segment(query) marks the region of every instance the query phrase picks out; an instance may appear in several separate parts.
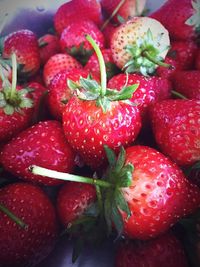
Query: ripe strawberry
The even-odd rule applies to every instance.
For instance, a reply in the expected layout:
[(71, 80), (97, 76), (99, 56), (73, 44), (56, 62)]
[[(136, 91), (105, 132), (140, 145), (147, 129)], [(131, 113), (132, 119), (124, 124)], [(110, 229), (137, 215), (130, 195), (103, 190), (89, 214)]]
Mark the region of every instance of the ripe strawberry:
[(75, 164), (74, 161), (74, 154), (72, 150), (66, 141), (63, 131), (62, 126), (59, 122), (55, 121), (43, 121), (29, 128), (22, 132), (5, 145), (1, 152), (0, 161), (4, 168), (8, 171), (14, 175), (27, 181), (31, 181), (35, 183), (39, 183), (47, 185), (56, 185), (60, 183), (60, 181), (46, 178), (41, 176), (35, 176), (28, 171), (28, 167), (31, 165), (36, 164), (59, 171), (72, 172)]
[(155, 137), (157, 143), (162, 151), (180, 165), (183, 166), (191, 165), (200, 160), (200, 148), (199, 144), (200, 136), (199, 124), (200, 116), (200, 102), (197, 100), (170, 99), (172, 100), (165, 100), (158, 103), (154, 104), (150, 112), (153, 130)]
[(56, 74), (63, 70), (67, 71), (76, 68), (81, 69), (82, 67), (82, 66), (76, 59), (69, 55), (67, 54), (61, 53), (53, 56), (48, 60), (44, 67), (43, 72), (43, 78), (46, 86), (48, 87)]
[[(102, 49), (102, 51), (101, 51), (105, 62), (107, 75), (109, 81), (110, 77), (111, 78), (120, 71), (115, 64), (112, 57), (111, 50), (109, 49)], [(92, 74), (100, 78), (100, 69), (98, 59), (96, 55), (97, 54), (93, 54), (88, 61), (84, 68), (86, 70)]]
[(0, 212), (0, 218), (1, 216), (0, 225), (1, 234), (0, 245), (0, 267), (9, 267), (18, 266), (22, 267), (29, 266), (34, 266), (48, 255), (54, 247), (57, 236), (57, 223), (55, 211), (53, 206), (49, 199), (40, 188), (29, 184), (21, 183), (14, 183), (0, 189), (0, 203), (12, 212), (25, 223), (27, 227), (25, 229), (16, 224), (10, 217), (1, 211)]
[(47, 101), (48, 99), (48, 105), (50, 112), (54, 118), (61, 121), (62, 119), (62, 115), (65, 105), (69, 100), (72, 97), (73, 93), (70, 88), (69, 88), (67, 83), (68, 79), (72, 80), (77, 83), (80, 79), (80, 77), (87, 78), (88, 76), (88, 72), (82, 69), (73, 69), (69, 71), (62, 71), (55, 75), (49, 87), (49, 91)]
[(93, 49), (89, 42), (85, 39), (86, 34), (89, 34), (93, 38), (100, 48), (102, 48), (105, 46), (105, 42), (104, 37), (102, 33), (93, 21), (86, 20), (82, 20), (80, 24), (80, 22), (73, 22), (70, 24), (62, 31), (60, 39), (60, 45), (63, 52), (66, 52), (72, 56), (76, 57), (76, 58), (84, 64), (86, 63), (93, 52)]
[(69, 223), (71, 223), (77, 219), (82, 215), (83, 215), (86, 210), (90, 205), (96, 201), (96, 194), (95, 187), (91, 185), (87, 184), (71, 182), (69, 182), (63, 186), (59, 192), (57, 200), (57, 209), (60, 221), (62, 222), (63, 226), (67, 227)]
[(97, 24), (98, 25), (100, 25), (102, 21), (101, 8), (99, 1), (95, 0), (75, 0), (68, 2), (61, 5), (54, 16), (54, 26), (58, 34), (61, 34), (64, 29), (71, 23), (77, 21), (78, 21), (81, 26), (82, 20), (88, 19), (91, 20)]
[(151, 13), (151, 17), (156, 19), (162, 23), (167, 29), (169, 32), (172, 39), (177, 40), (183, 40), (196, 39), (199, 35), (199, 31), (200, 23), (199, 19), (200, 15), (200, 11), (199, 10), (200, 4), (199, 0), (184, 0), (180, 1), (174, 0), (169, 0), (159, 9), (152, 14)]
[(186, 97), (190, 99), (196, 99), (200, 100), (200, 70), (194, 70), (192, 71), (182, 71), (176, 72), (176, 73), (173, 77), (173, 84), (174, 90), (180, 93)]
[(50, 57), (60, 52), (60, 46), (58, 37), (54, 35), (50, 34), (46, 34), (44, 35), (38, 39), (39, 49), (40, 55), (41, 65), (43, 65), (47, 62)]
[(183, 246), (179, 240), (171, 233), (167, 233), (157, 238), (147, 241), (125, 241), (120, 243), (117, 248), (115, 259), (115, 267), (141, 267), (145, 266), (158, 267), (162, 266), (163, 267), (189, 267), (187, 258), (184, 251)]
[(154, 73), (154, 72), (158, 65), (162, 65), (167, 66), (161, 61), (164, 60), (169, 48), (170, 42), (168, 32), (159, 22), (151, 18), (145, 17), (136, 17), (123, 24), (116, 28), (116, 29), (112, 36), (111, 43), (111, 49), (114, 61), (117, 66), (121, 69), (126, 70), (126, 72), (139, 72), (145, 75)]
[(19, 65), (19, 74), (22, 75), (31, 76), (37, 72), (40, 66), (40, 61), (39, 48), (36, 35), (31, 31), (29, 30), (21, 30), (14, 32), (5, 37), (3, 46), (3, 50), (2, 54), (3, 58), (7, 59), (11, 58), (11, 54), (15, 53), (17, 57), (17, 61)]
[(196, 60), (196, 69), (200, 70), (200, 49), (198, 49)]
[(112, 12), (116, 12), (116, 13), (113, 18), (112, 18), (115, 23), (120, 23), (122, 18), (125, 21), (136, 16), (140, 16), (144, 10), (146, 4), (146, 0), (139, 0), (141, 1), (133, 0), (124, 0), (126, 1), (117, 0), (111, 1), (101, 0), (101, 4), (103, 8), (107, 12), (108, 16), (110, 16), (114, 13)]

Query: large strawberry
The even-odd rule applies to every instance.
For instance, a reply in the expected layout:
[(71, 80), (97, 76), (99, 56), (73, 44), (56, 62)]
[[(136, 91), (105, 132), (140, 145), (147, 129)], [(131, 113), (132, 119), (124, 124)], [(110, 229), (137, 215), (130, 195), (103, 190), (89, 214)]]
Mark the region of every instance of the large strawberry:
[(77, 95), (72, 97), (64, 108), (63, 115), (63, 125), (66, 138), (69, 143), (73, 148), (77, 152), (84, 158), (86, 164), (94, 168), (100, 167), (105, 162), (105, 153), (103, 147), (106, 144), (115, 150), (119, 150), (121, 145), (127, 146), (133, 142), (139, 133), (141, 126), (141, 120), (139, 110), (136, 106), (130, 104), (123, 101), (131, 97), (133, 92), (137, 86), (133, 85), (129, 87), (125, 87), (120, 91), (106, 89), (106, 69), (102, 55), (97, 45), (91, 37), (87, 35), (87, 38), (94, 47), (100, 62), (101, 78), (101, 85), (93, 80), (81, 78), (79, 84), (69, 80), (68, 85), (74, 90)]
[(145, 75), (154, 73), (155, 69), (160, 65), (163, 65), (167, 67), (167, 65), (162, 62), (164, 60), (167, 53), (169, 49), (170, 42), (168, 32), (161, 23), (154, 19), (146, 17), (134, 17), (134, 18), (119, 26), (112, 35), (111, 42), (111, 48), (113, 59), (116, 64), (119, 68), (127, 71), (128, 72), (139, 72)]
[(188, 100), (178, 99), (176, 100), (173, 99), (169, 100), (165, 100), (158, 103), (154, 104), (151, 110), (151, 118), (155, 139), (160, 148), (165, 154), (169, 156), (180, 165), (183, 166), (191, 165), (200, 160), (200, 145), (199, 147), (200, 133), (199, 121), (200, 119), (200, 102), (197, 100)]
[(13, 53), (15, 53), (17, 57), (17, 61), (19, 65), (18, 70), (19, 68), (19, 74), (24, 75), (29, 75), (30, 76), (37, 72), (40, 66), (40, 59), (39, 48), (36, 35), (31, 31), (29, 30), (21, 30), (14, 32), (5, 37), (3, 45), (3, 50), (2, 54), (3, 58), (9, 59)]
[(154, 12), (151, 16), (159, 21), (166, 27), (169, 32), (172, 39), (177, 40), (182, 40), (195, 39), (199, 36), (200, 30), (200, 1), (198, 0), (183, 0), (179, 1), (175, 0), (168, 0), (161, 8)]
[(147, 241), (124, 241), (119, 244), (116, 251), (115, 262), (115, 267), (141, 267), (145, 266), (154, 267), (188, 267), (188, 261), (184, 251), (183, 246), (179, 240), (171, 233), (167, 233), (157, 238)]
[[(41, 189), (33, 185), (22, 183), (14, 183), (0, 189), (0, 228), (1, 232), (0, 247), (0, 267), (10, 267), (17, 266), (21, 267), (30, 266), (34, 266), (48, 255), (54, 247), (57, 236), (57, 223), (55, 211), (53, 206), (49, 199)], [(13, 218), (14, 215), (15, 221)]]
[(67, 54), (61, 53), (57, 54), (56, 54), (49, 58), (49, 59), (44, 66), (43, 73), (43, 78), (46, 86), (48, 87), (50, 84), (55, 75), (61, 71), (65, 70), (65, 71), (77, 68), (81, 69), (82, 67), (82, 66), (76, 59), (71, 56)]
[(54, 26), (58, 34), (61, 34), (62, 32), (71, 22), (78, 21), (81, 26), (81, 24), (83, 19), (88, 19), (94, 21), (97, 25), (101, 24), (102, 21), (101, 8), (99, 1), (95, 0), (72, 0), (74, 1), (69, 1), (60, 6), (54, 16)]
[(22, 132), (14, 138), (7, 144), (2, 149), (0, 157), (0, 161), (5, 169), (13, 174), (17, 177), (21, 178), (25, 180), (48, 185), (54, 185), (59, 184), (59, 181), (54, 180), (39, 176), (34, 176), (28, 171), (28, 167), (33, 164), (37, 164), (48, 168), (52, 168), (58, 171), (63, 171), (72, 172), (75, 164), (74, 161), (74, 154), (70, 146), (67, 144), (62, 127), (60, 123), (56, 121), (43, 121), (29, 128)]
[(89, 34), (93, 38), (100, 48), (102, 48), (105, 46), (104, 41), (105, 43), (104, 37), (102, 33), (98, 28), (94, 22), (89, 20), (82, 20), (80, 24), (80, 22), (73, 22), (68, 25), (62, 32), (60, 39), (60, 45), (63, 52), (66, 52), (71, 55), (75, 57), (84, 64), (86, 63), (93, 52), (93, 49), (91, 45), (85, 38), (86, 34)]

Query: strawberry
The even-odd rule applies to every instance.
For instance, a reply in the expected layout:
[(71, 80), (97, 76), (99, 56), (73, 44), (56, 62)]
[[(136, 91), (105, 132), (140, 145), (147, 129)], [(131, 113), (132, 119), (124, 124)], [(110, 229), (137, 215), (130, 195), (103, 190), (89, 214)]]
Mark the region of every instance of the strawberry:
[(84, 64), (86, 63), (93, 52), (93, 49), (89, 42), (85, 39), (85, 35), (87, 34), (91, 35), (100, 48), (102, 48), (105, 46), (104, 41), (105, 43), (104, 37), (102, 33), (93, 21), (86, 20), (82, 20), (80, 24), (80, 22), (73, 22), (70, 24), (62, 31), (60, 39), (60, 45), (63, 52), (66, 52), (72, 56), (76, 57), (76, 58)]
[(63, 186), (59, 192), (57, 200), (57, 209), (60, 220), (65, 228), (70, 223), (71, 223), (84, 214), (84, 213), (92, 203), (96, 201), (96, 194), (95, 187), (91, 185), (87, 184), (71, 182), (68, 182)]
[(118, 245), (115, 258), (115, 267), (141, 267), (145, 266), (160, 267), (160, 266), (167, 267), (188, 267), (188, 261), (184, 251), (183, 246), (179, 240), (171, 233), (167, 233), (157, 238), (147, 241), (130, 241), (130, 240), (122, 242)]
[[(140, 16), (144, 10), (144, 8), (146, 4), (146, 0), (139, 0), (141, 1), (133, 0), (115, 0), (111, 1), (101, 0), (101, 4), (104, 10), (107, 12), (108, 16), (111, 16), (113, 20), (113, 22), (118, 23), (120, 23), (122, 19), (125, 21), (131, 18), (136, 16)], [(113, 12), (115, 13), (113, 17)]]
[(58, 37), (54, 35), (50, 34), (46, 34), (44, 35), (38, 39), (39, 49), (41, 65), (43, 65), (47, 62), (50, 57), (54, 55), (59, 53), (60, 51), (60, 46)]
[(31, 76), (36, 73), (39, 69), (40, 65), (40, 59), (39, 48), (36, 35), (31, 31), (29, 30), (18, 30), (20, 31), (13, 32), (6, 36), (4, 40), (2, 56), (6, 59), (9, 59), (13, 53), (15, 53), (17, 57), (17, 61), (19, 65), (19, 74), (22, 75)]
[(167, 29), (169, 32), (172, 39), (177, 40), (184, 40), (195, 39), (199, 36), (200, 30), (199, 32), (200, 23), (199, 16), (200, 18), (200, 13), (199, 9), (200, 5), (200, 1), (198, 0), (184, 0), (180, 1), (174, 0), (168, 0), (163, 6), (152, 14), (151, 13), (151, 17), (156, 19), (162, 23)]
[(88, 76), (88, 72), (82, 69), (73, 69), (69, 71), (62, 71), (55, 75), (49, 87), (49, 91), (47, 101), (48, 99), (48, 105), (50, 112), (54, 118), (61, 121), (62, 119), (62, 115), (65, 105), (69, 100), (72, 97), (73, 93), (70, 88), (69, 88), (67, 83), (68, 79), (75, 81), (73, 82), (78, 82), (80, 78), (80, 77), (87, 78)]
[(76, 68), (82, 69), (81, 68), (83, 67), (81, 65), (76, 59), (69, 55), (68, 54), (60, 53), (61, 54), (57, 54), (51, 57), (50, 58), (44, 66), (43, 73), (43, 78), (46, 86), (48, 87), (56, 74), (63, 70), (70, 70)]
[(0, 205), (5, 207), (16, 216), (22, 220), (24, 224), (18, 225), (12, 218), (0, 210), (0, 218), (1, 216), (0, 225), (1, 234), (0, 245), (0, 266), (5, 267), (22, 266), (20, 267), (30, 266), (34, 266), (48, 255), (54, 247), (57, 236), (57, 223), (55, 211), (53, 206), (49, 199), (40, 188), (29, 184), (21, 183), (14, 183), (0, 189)]
[[(182, 71), (176, 72), (176, 73), (173, 77), (173, 84), (174, 90), (180, 93), (186, 97), (190, 99), (196, 99), (200, 100), (200, 70), (192, 70), (190, 71)], [(183, 78), (184, 76), (184, 80)]]
[(110, 45), (113, 32), (114, 33), (116, 27), (118, 27), (110, 23), (109, 23), (107, 24), (103, 27), (101, 29), (103, 33), (105, 40), (105, 47), (110, 48)]
[(170, 42), (168, 32), (159, 22), (151, 18), (145, 17), (136, 17), (123, 24), (116, 28), (115, 32), (112, 35), (111, 44), (111, 48), (113, 59), (116, 65), (121, 69), (126, 70), (126, 72), (139, 72), (145, 75), (154, 73), (154, 72), (158, 65), (168, 66), (161, 61), (164, 60), (169, 48)]
[(78, 21), (81, 26), (82, 20), (88, 19), (91, 20), (97, 24), (98, 25), (100, 25), (102, 21), (101, 8), (99, 1), (95, 0), (75, 0), (62, 4), (57, 11), (54, 16), (54, 26), (58, 34), (61, 34), (64, 29), (72, 22)]
[(29, 165), (38, 164), (44, 167), (52, 168), (58, 171), (62, 171), (71, 172), (74, 168), (74, 154), (71, 148), (67, 143), (63, 131), (62, 126), (59, 122), (55, 121), (43, 121), (29, 128), (22, 132), (14, 138), (7, 144), (3, 148), (1, 152), (0, 161), (4, 168), (8, 171), (14, 175), (27, 181), (31, 181), (35, 183), (39, 183), (47, 185), (55, 185), (61, 183), (58, 181), (39, 176), (35, 176), (31, 174), (28, 170)]
[(165, 154), (169, 156), (180, 165), (183, 166), (191, 165), (200, 160), (200, 148), (199, 144), (200, 136), (199, 124), (200, 116), (200, 102), (196, 100), (170, 99), (172, 100), (165, 100), (158, 103), (154, 104), (150, 111), (153, 130), (155, 137), (155, 139), (160, 148)]
[[(112, 57), (111, 50), (109, 49), (102, 49), (102, 51), (101, 51), (106, 65), (106, 69), (108, 80), (120, 71), (115, 64)], [(84, 68), (86, 70), (91, 73), (100, 78), (100, 71), (98, 59), (96, 55), (97, 54), (93, 54), (88, 61)]]
[(196, 60), (196, 69), (200, 70), (200, 49), (198, 49)]

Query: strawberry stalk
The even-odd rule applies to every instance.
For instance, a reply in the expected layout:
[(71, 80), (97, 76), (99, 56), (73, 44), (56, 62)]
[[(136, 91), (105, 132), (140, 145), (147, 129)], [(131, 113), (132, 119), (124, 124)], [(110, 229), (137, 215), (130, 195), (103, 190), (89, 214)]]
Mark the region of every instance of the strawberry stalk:
[(28, 229), (28, 225), (24, 223), (21, 219), (14, 214), (8, 209), (4, 206), (5, 205), (0, 204), (0, 211), (1, 211), (5, 214), (13, 221), (23, 229), (26, 230)]
[(151, 56), (149, 52), (145, 51), (142, 53), (143, 56), (156, 65), (163, 67), (170, 68), (171, 68), (173, 67), (169, 64), (165, 63), (162, 61), (157, 60), (153, 57)]

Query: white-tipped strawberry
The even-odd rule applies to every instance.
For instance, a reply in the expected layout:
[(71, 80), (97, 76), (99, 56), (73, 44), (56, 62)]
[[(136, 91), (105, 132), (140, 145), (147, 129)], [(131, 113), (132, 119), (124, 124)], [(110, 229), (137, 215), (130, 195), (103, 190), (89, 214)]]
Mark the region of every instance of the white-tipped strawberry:
[(118, 67), (130, 73), (136, 72), (140, 72), (144, 75), (152, 74), (159, 65), (170, 67), (163, 62), (168, 51), (170, 46), (170, 41), (168, 32), (161, 23), (154, 19), (147, 17), (134, 17), (134, 18), (119, 26), (115, 31), (112, 36), (111, 41), (111, 49), (114, 61)]

